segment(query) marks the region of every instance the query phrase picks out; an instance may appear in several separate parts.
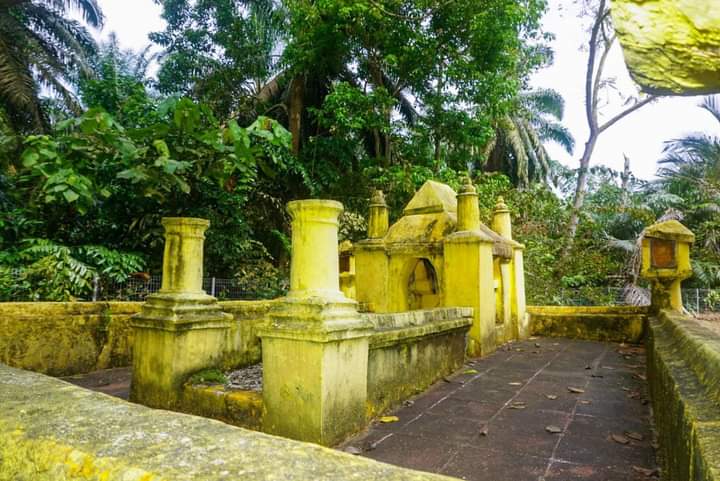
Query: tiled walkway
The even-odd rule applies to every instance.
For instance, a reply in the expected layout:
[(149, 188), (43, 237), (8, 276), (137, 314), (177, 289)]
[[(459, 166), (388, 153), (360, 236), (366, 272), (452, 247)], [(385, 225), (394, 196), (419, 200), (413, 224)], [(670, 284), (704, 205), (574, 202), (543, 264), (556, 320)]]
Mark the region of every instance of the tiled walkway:
[(508, 345), (495, 354), (473, 362), (454, 376), (438, 383), (430, 390), (394, 413), (400, 421), (373, 425), (368, 432), (350, 441), (343, 448), (377, 460), (415, 469), (445, 474), (467, 480), (498, 481), (578, 480), (599, 481), (653, 480), (656, 476), (650, 410), (646, 396), (644, 351), (640, 348), (605, 343), (542, 338)]

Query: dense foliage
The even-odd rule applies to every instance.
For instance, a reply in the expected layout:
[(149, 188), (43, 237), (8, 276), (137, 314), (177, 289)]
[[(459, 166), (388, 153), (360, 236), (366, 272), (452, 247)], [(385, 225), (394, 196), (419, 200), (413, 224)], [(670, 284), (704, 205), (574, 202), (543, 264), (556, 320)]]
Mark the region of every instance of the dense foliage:
[[(644, 182), (604, 168), (591, 169), (587, 200), (571, 256), (562, 256), (563, 238), (571, 211), (568, 202), (578, 173), (563, 168), (549, 157), (543, 143), (556, 142), (571, 153), (575, 142), (562, 123), (563, 99), (551, 90), (529, 91), (528, 75), (551, 60), (539, 23), (545, 0), (494, 0), (459, 2), (440, 0), (256, 0), (162, 0), (165, 29), (150, 36), (160, 54), (122, 51), (115, 39), (97, 47), (80, 23), (66, 18), (68, 8), (79, 8), (88, 25), (98, 25), (103, 18), (94, 1), (0, 0), (0, 204), (0, 300), (90, 298), (101, 283), (122, 283), (131, 276), (143, 278), (159, 273), (162, 242), (160, 219), (164, 216), (197, 216), (212, 221), (206, 243), (206, 275), (235, 279), (235, 287), (254, 297), (274, 297), (286, 290), (289, 247), (286, 201), (312, 196), (338, 199), (347, 207), (340, 228), (341, 239), (357, 240), (364, 236), (369, 194), (373, 188), (384, 189), (394, 220), (415, 191), (430, 178), (458, 187), (462, 176), (470, 174), (478, 188), (483, 216), (487, 222), (498, 194), (513, 208), (515, 235), (527, 246), (526, 267), (530, 302), (608, 301), (605, 286), (637, 286), (637, 238), (643, 228), (661, 217), (681, 217), (698, 235), (693, 286), (720, 287), (718, 139), (692, 136), (669, 144), (658, 182)], [(708, 101), (704, 108), (720, 119), (715, 103)], [(159, 62), (157, 76), (147, 76), (152, 62)], [(25, 44), (3, 40), (22, 33)]]

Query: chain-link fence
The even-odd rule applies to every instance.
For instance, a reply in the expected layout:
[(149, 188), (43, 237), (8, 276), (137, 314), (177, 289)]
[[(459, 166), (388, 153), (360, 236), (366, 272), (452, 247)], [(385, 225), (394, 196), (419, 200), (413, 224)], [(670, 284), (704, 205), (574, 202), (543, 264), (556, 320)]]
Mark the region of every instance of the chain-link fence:
[[(97, 280), (94, 286), (92, 300), (112, 300), (143, 301), (147, 296), (160, 290), (162, 282), (161, 276), (150, 276), (143, 278), (130, 278), (124, 282), (104, 282)], [(203, 281), (203, 289), (209, 294), (221, 300), (245, 300), (256, 299), (263, 296), (258, 294), (257, 290), (249, 290), (243, 287), (237, 279), (231, 279), (211, 277), (205, 277)]]
[(648, 305), (650, 302), (650, 294), (648, 290), (636, 287), (625, 288), (619, 287), (585, 287), (581, 288), (561, 288), (555, 294), (550, 297), (544, 295), (540, 298), (528, 297), (528, 304), (533, 305), (553, 305), (576, 306), (611, 306), (634, 305)]
[(689, 311), (693, 313), (715, 312), (720, 310), (720, 290), (716, 289), (682, 289), (682, 294), (683, 306)]
[[(596, 306), (648, 305), (650, 301), (650, 289), (635, 287), (628, 288), (610, 287), (593, 287), (578, 289), (560, 289), (557, 295), (549, 299), (528, 299), (529, 304), (542, 305)], [(713, 289), (687, 288), (682, 290), (683, 306), (689, 311), (693, 313), (720, 311), (720, 289)]]

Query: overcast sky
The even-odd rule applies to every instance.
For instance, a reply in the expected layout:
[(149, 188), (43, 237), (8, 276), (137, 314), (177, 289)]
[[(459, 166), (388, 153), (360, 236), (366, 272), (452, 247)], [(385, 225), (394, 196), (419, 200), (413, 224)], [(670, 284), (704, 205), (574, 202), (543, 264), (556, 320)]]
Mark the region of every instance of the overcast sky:
[[(622, 171), (624, 153), (630, 158), (633, 172), (640, 178), (653, 178), (657, 160), (661, 157), (664, 142), (692, 132), (708, 132), (720, 135), (720, 128), (712, 116), (698, 107), (700, 97), (674, 97), (662, 99), (641, 109), (613, 126), (601, 136), (592, 159), (593, 165), (603, 164)], [(584, 114), (584, 82), (586, 54), (581, 48), (586, 40), (586, 25), (579, 21), (577, 8), (572, 0), (549, 0), (549, 9), (543, 21), (543, 28), (557, 36), (552, 46), (555, 53), (554, 64), (533, 76), (531, 83), (532, 87), (550, 87), (560, 92), (566, 101), (565, 124), (575, 136), (577, 146), (574, 155), (570, 156), (557, 146), (549, 144), (548, 148), (552, 156), (568, 166), (576, 167), (588, 132)], [(148, 45), (147, 33), (162, 29), (164, 23), (160, 17), (161, 8), (152, 0), (99, 0), (106, 18), (103, 37), (113, 30), (123, 47), (138, 50)], [(614, 77), (619, 91), (623, 96), (636, 95), (637, 88), (630, 78), (624, 63), (620, 47), (616, 46), (608, 59), (606, 71), (610, 77)], [(610, 118), (621, 109), (622, 105), (619, 95), (610, 93), (604, 99), (606, 104), (602, 111)]]

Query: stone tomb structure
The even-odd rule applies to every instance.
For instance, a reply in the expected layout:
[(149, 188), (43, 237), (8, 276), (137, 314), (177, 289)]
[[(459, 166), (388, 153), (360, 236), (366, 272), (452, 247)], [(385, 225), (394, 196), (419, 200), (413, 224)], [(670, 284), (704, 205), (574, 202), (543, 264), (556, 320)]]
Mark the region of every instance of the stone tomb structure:
[[(347, 268), (353, 267), (355, 272), (342, 272), (344, 292), (359, 302), (362, 310), (374, 313), (401, 312), (442, 307), (472, 307), (474, 314), (467, 349), (470, 356), (487, 355), (503, 342), (528, 336), (523, 265), (523, 246), (513, 240), (509, 209), (500, 197), (495, 208), (491, 228), (480, 222), (477, 194), (467, 178), (458, 195), (448, 185), (428, 180), (406, 206), (400, 219), (389, 227), (388, 209), (381, 191), (375, 191), (370, 206), (368, 238), (355, 244), (353, 262), (344, 261)], [(353, 275), (355, 282), (349, 282), (347, 277)]]

